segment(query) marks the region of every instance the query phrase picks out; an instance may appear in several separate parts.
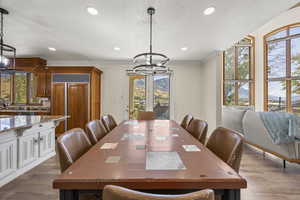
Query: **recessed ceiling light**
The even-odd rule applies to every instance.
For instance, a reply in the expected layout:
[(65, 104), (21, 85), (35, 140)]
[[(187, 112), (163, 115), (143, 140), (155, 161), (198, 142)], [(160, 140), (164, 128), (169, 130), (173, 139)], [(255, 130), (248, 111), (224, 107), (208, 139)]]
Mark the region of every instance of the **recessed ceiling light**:
[(188, 47), (182, 47), (181, 50), (183, 51), (187, 51), (188, 49)]
[(203, 15), (210, 15), (214, 13), (216, 9), (214, 8), (216, 7), (211, 6), (213, 7), (209, 7), (205, 9), (203, 13), (205, 14)]
[(120, 51), (120, 47), (114, 47), (115, 52), (116, 51)]
[(56, 51), (56, 48), (52, 47), (48, 47), (48, 50), (51, 51)]
[(98, 10), (96, 8), (92, 7), (87, 7), (87, 12), (92, 15), (98, 15)]

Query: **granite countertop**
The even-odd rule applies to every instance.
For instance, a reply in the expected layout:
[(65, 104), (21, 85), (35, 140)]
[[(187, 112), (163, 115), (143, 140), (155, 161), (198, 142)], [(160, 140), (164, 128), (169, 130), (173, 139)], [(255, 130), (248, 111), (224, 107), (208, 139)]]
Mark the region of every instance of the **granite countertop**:
[(12, 130), (22, 129), (26, 128), (30, 128), (31, 126), (42, 123), (53, 121), (59, 121), (67, 119), (70, 116), (54, 115), (47, 115), (43, 116), (37, 115), (0, 115), (0, 133)]

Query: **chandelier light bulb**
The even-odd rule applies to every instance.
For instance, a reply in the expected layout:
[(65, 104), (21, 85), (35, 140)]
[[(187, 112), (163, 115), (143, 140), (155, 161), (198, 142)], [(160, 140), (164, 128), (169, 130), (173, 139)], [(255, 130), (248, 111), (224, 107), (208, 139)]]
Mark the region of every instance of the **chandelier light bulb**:
[(9, 64), (10, 62), (8, 58), (2, 55), (1, 57), (0, 55), (0, 68), (6, 68)]

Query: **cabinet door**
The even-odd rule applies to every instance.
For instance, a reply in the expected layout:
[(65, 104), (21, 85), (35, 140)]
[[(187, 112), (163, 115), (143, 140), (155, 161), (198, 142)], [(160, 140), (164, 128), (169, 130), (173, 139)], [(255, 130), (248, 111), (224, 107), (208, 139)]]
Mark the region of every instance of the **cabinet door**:
[(85, 126), (89, 120), (89, 84), (87, 83), (68, 83), (68, 96), (67, 100), (68, 104), (68, 114), (70, 117), (67, 121), (67, 126), (68, 130), (74, 128), (80, 128), (85, 129)]
[(45, 81), (45, 95), (46, 97), (50, 97), (51, 95), (51, 87), (52, 77), (50, 72), (46, 72), (45, 77), (46, 78)]
[[(51, 114), (54, 115), (65, 115), (68, 113), (65, 113), (65, 91), (65, 83), (53, 83), (52, 91), (51, 104)], [(65, 132), (65, 122), (61, 122), (56, 128), (56, 135), (57, 137), (63, 133)]]
[(39, 156), (42, 157), (54, 151), (55, 149), (55, 130), (53, 127), (52, 129), (46, 130), (41, 131), (39, 137)]
[(0, 144), (0, 179), (1, 179), (8, 175), (12, 173), (16, 170), (17, 164), (17, 139), (14, 139), (14, 140)]
[(23, 136), (22, 135), (19, 139), (19, 168), (23, 167), (38, 159), (39, 153), (38, 155), (39, 146), (39, 133), (37, 132), (29, 135)]
[(39, 97), (45, 97), (46, 95), (46, 72), (38, 72), (36, 73), (37, 87), (36, 96)]

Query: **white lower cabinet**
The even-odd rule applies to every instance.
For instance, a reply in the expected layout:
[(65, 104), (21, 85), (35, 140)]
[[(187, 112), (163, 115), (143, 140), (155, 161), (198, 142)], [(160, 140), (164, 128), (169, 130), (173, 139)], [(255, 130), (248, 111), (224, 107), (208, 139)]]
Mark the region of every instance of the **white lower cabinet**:
[(39, 133), (37, 132), (25, 136), (21, 136), (19, 139), (19, 146), (18, 150), (19, 156), (19, 163), (18, 167), (20, 168), (24, 167), (34, 161), (38, 159), (39, 155), (39, 151), (38, 153), (39, 147)]
[(39, 156), (42, 157), (54, 151), (55, 147), (55, 129), (50, 129), (39, 133)]
[(54, 124), (46, 124), (37, 126), (27, 129), (20, 134), (19, 132), (12, 132), (8, 133), (0, 134), (0, 187), (22, 174), (55, 155), (55, 128)]
[(17, 138), (1, 143), (0, 144), (0, 180), (6, 176), (10, 175), (11, 174), (16, 171), (17, 167)]

